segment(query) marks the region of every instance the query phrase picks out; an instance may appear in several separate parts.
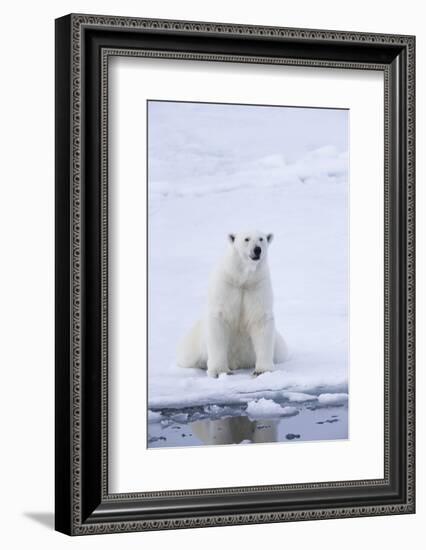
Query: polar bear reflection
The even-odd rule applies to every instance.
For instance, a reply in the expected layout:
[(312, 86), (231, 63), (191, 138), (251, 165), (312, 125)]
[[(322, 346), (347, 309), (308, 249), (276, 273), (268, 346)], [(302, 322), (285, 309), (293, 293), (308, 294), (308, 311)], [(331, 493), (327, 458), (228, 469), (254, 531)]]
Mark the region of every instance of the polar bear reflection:
[(246, 416), (240, 416), (238, 417), (230, 417), (214, 420), (206, 419), (193, 422), (191, 426), (193, 434), (206, 444), (213, 445), (238, 444), (244, 441), (254, 443), (265, 443), (277, 441), (277, 420), (266, 420), (262, 422), (257, 420), (253, 421)]

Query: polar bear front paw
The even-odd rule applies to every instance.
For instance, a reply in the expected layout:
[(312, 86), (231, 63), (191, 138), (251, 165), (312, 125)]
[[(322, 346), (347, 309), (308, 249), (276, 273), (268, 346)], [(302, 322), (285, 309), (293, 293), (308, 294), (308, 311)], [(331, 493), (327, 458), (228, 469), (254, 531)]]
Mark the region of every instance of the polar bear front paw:
[(230, 370), (227, 366), (223, 367), (216, 367), (210, 366), (208, 365), (207, 371), (207, 375), (210, 377), (214, 378), (218, 378), (219, 375), (224, 374), (230, 374)]
[(273, 370), (273, 365), (269, 366), (256, 366), (254, 372), (253, 371), (253, 376), (256, 377), (267, 372), (272, 372)]
[(212, 378), (218, 378), (219, 374), (217, 371), (211, 370), (208, 369), (207, 371), (207, 375)]

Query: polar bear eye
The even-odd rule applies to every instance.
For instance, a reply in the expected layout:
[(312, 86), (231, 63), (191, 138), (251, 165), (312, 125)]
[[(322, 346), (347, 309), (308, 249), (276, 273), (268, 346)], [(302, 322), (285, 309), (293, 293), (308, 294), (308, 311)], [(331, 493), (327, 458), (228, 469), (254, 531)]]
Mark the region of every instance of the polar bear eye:
[(245, 242), (249, 242), (250, 238), (248, 237), (246, 237), (245, 240)]
[(259, 240), (262, 242), (263, 240), (262, 236)]

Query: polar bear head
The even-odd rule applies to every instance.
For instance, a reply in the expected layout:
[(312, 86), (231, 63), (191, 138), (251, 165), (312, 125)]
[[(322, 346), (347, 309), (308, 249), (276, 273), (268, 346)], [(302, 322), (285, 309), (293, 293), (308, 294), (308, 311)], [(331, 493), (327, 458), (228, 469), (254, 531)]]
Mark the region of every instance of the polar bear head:
[(236, 233), (232, 233), (228, 235), (229, 240), (233, 248), (239, 255), (242, 260), (247, 263), (253, 265), (260, 264), (266, 259), (268, 247), (273, 238), (273, 233), (264, 233), (257, 230), (251, 230), (249, 231), (243, 231)]

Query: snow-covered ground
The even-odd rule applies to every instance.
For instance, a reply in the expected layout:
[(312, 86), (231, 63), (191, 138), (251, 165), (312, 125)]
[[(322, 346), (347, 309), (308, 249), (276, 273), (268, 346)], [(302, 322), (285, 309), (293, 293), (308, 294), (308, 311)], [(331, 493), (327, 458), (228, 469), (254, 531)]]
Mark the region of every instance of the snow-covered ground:
[[(248, 404), (253, 411), (262, 398), (289, 406), (311, 402), (324, 406), (346, 403), (348, 391), (348, 175), (347, 112), (340, 110), (248, 107), (150, 102), (149, 111), (149, 357), (148, 400), (151, 411), (199, 406)], [(175, 352), (178, 341), (202, 313), (206, 298), (209, 275), (227, 245), (227, 233), (247, 228), (258, 228), (275, 236), (268, 254), (273, 284), (276, 325), (287, 341), (291, 358), (272, 372), (253, 378), (249, 371), (238, 371), (233, 375), (210, 379), (204, 371), (175, 367)], [(159, 417), (150, 412), (152, 421)]]

